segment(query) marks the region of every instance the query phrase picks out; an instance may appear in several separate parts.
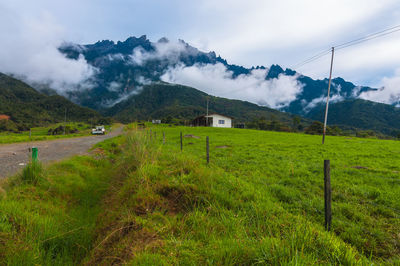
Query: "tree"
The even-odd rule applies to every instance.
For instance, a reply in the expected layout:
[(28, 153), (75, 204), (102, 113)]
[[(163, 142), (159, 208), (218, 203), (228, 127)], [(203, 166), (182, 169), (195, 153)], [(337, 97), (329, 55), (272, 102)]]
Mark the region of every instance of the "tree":
[(302, 129), (302, 126), (301, 129), (300, 128), (301, 118), (297, 115), (293, 117), (292, 120), (293, 131), (297, 132), (295, 131), (297, 131)]

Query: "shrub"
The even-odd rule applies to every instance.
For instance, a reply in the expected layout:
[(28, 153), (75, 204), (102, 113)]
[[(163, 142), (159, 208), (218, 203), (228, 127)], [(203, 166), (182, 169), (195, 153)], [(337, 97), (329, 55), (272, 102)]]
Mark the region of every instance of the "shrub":
[[(48, 135), (60, 135), (64, 133), (64, 126), (61, 125), (56, 128), (50, 128), (48, 131)], [(65, 133), (68, 134), (78, 133), (78, 129), (72, 127), (67, 125), (65, 128)]]
[(36, 161), (33, 161), (27, 165), (23, 170), (20, 177), (21, 177), (21, 180), (28, 183), (36, 185), (40, 180), (42, 177), (42, 171), (43, 169), (41, 163)]

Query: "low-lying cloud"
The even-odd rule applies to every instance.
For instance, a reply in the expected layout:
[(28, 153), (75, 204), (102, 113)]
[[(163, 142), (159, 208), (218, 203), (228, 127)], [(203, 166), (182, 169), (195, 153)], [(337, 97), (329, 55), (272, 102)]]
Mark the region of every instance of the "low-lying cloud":
[(4, 6), (0, 5), (0, 31), (3, 37), (0, 43), (0, 72), (17, 76), (22, 78), (29, 83), (33, 83), (46, 84), (53, 89), (61, 93), (67, 90), (82, 88), (87, 89), (93, 87), (89, 79), (96, 72), (95, 68), (88, 64), (82, 56), (75, 60), (69, 59), (59, 52), (58, 48), (63, 41), (63, 29), (57, 25), (52, 16), (47, 13), (43, 13), (33, 18), (22, 17), (12, 10)]
[(400, 69), (397, 69), (395, 74), (394, 76), (389, 78), (387, 77), (383, 78), (382, 82), (383, 86), (379, 89), (375, 91), (369, 91), (361, 93), (359, 97), (363, 99), (379, 102), (389, 104), (396, 104), (398, 107), (400, 104)]
[(182, 53), (187, 53), (188, 51), (186, 48), (186, 44), (180, 41), (178, 42), (171, 42), (166, 39), (164, 39), (154, 44), (154, 51), (150, 52), (146, 51), (145, 49), (140, 46), (134, 49), (130, 58), (130, 62), (137, 65), (143, 65), (146, 61), (155, 60), (161, 60), (166, 59), (170, 63), (178, 63)]
[[(321, 96), (317, 98), (316, 98), (309, 102), (308, 103), (306, 102), (303, 103), (304, 108), (304, 112), (307, 113), (311, 111), (312, 109), (321, 104), (326, 104), (326, 96)], [(339, 94), (335, 94), (330, 96), (330, 103), (334, 103), (343, 101), (344, 99), (344, 97)]]
[(268, 73), (268, 69), (256, 69), (247, 75), (243, 74), (233, 78), (233, 72), (229, 71), (222, 63), (216, 64), (208, 64), (204, 65), (196, 64), (192, 66), (188, 66), (180, 65), (175, 67), (169, 68), (161, 78), (164, 82), (176, 83), (193, 87), (213, 95), (235, 99), (244, 100), (261, 105), (276, 108), (287, 106), (291, 101), (295, 100), (297, 95), (302, 91), (303, 85), (297, 80), (297, 76), (288, 76), (281, 74), (278, 78), (267, 80), (265, 78)]

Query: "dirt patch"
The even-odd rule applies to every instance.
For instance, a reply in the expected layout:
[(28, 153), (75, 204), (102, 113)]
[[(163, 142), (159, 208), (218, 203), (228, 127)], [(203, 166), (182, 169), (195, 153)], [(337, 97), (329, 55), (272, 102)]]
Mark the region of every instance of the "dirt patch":
[(184, 135), (185, 138), (190, 138), (201, 139), (199, 138), (201, 137), (190, 134)]
[(223, 145), (221, 146), (217, 146), (214, 148), (224, 149), (232, 147), (228, 145)]
[(102, 159), (106, 157), (106, 155), (104, 149), (100, 148), (97, 148), (93, 150), (92, 149), (91, 154), (93, 154), (93, 155), (95, 159)]
[(137, 253), (144, 250), (153, 250), (161, 247), (163, 243), (156, 233), (148, 230), (139, 225), (134, 221), (115, 224), (109, 228), (109, 230), (105, 236), (93, 250), (91, 260), (84, 264), (89, 265), (122, 265), (127, 263)]
[(349, 168), (360, 169), (370, 169), (368, 167), (360, 166), (352, 166)]
[(158, 189), (158, 194), (164, 197), (167, 201), (167, 206), (165, 206), (165, 211), (170, 214), (183, 213), (190, 211), (193, 207), (199, 203), (199, 199), (198, 195), (199, 193), (196, 187), (192, 185), (186, 185), (172, 186), (168, 184), (165, 184)]
[(162, 200), (159, 198), (154, 197), (152, 194), (152, 196), (148, 195), (150, 196), (144, 198), (142, 197), (138, 197), (135, 199), (135, 203), (134, 210), (135, 214), (139, 216), (146, 215), (146, 214), (154, 212), (154, 211), (157, 207), (159, 208), (163, 206)]

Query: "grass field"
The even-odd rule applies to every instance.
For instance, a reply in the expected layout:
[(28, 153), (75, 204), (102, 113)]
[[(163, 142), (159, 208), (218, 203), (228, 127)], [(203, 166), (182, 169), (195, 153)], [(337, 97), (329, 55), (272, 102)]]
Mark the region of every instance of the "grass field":
[[(6, 185), (0, 205), (0, 263), (19, 264), (91, 264), (176, 265), (288, 264), (292, 265), (329, 264), (361, 265), (374, 264), (400, 264), (400, 242), (400, 142), (342, 137), (327, 137), (325, 145), (321, 145), (321, 136), (236, 129), (197, 128), (153, 126), (151, 139), (149, 130), (136, 130), (133, 124), (129, 136), (108, 140), (96, 146), (94, 158), (79, 157), (45, 168), (36, 183), (27, 170), (24, 177), (17, 177)], [(324, 230), (323, 159), (331, 159), (332, 205), (333, 212), (332, 233)], [(210, 166), (205, 163), (205, 136), (210, 136)], [(181, 153), (179, 136), (180, 131), (195, 137), (184, 137)], [(162, 145), (162, 131), (166, 136), (166, 143)]]
[(84, 136), (91, 134), (91, 125), (83, 123), (72, 122), (65, 124), (68, 126), (78, 129), (77, 133), (68, 134), (64, 135), (48, 135), (48, 131), (50, 128), (54, 128), (65, 125), (61, 123), (56, 124), (46, 127), (37, 127), (31, 129), (31, 139), (29, 136), (29, 131), (25, 131), (20, 133), (4, 132), (0, 132), (0, 144), (21, 142), (36, 141), (57, 139), (62, 138), (66, 138)]
[(210, 136), (210, 147), (211, 167), (217, 167), (252, 186), (255, 194), (263, 194), (291, 214), (299, 215), (316, 225), (322, 226), (324, 221), (323, 182), (323, 159), (331, 159), (331, 172), (333, 195), (333, 233), (368, 257), (384, 259), (399, 256), (400, 250), (400, 142), (369, 139), (327, 136), (326, 145), (321, 145), (321, 137), (299, 134), (233, 129), (189, 128), (164, 128), (168, 141), (166, 146), (172, 149), (179, 149), (179, 133), (192, 134), (201, 138), (184, 138), (184, 152), (195, 156), (205, 162), (205, 135)]

